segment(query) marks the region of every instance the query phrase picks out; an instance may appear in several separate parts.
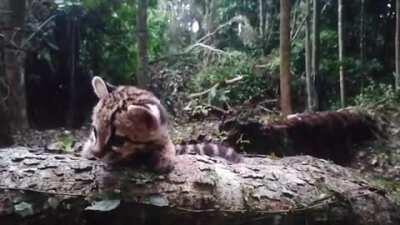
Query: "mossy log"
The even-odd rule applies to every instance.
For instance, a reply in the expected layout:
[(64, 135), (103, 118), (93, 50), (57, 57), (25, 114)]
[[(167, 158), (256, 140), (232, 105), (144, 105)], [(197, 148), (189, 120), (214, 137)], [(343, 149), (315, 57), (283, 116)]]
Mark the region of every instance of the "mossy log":
[(326, 224), (335, 225), (375, 224), (396, 225), (400, 224), (400, 209), (385, 190), (374, 188), (369, 182), (353, 171), (326, 161), (308, 156), (289, 157), (280, 159), (271, 159), (264, 157), (245, 158), (242, 164), (228, 164), (224, 160), (194, 155), (178, 156), (175, 168), (170, 174), (155, 174), (143, 168), (110, 167), (98, 161), (91, 161), (69, 154), (52, 154), (40, 149), (10, 148), (0, 150), (0, 225), (21, 224), (55, 224), (62, 225), (87, 224), (106, 225), (121, 224), (248, 224)]

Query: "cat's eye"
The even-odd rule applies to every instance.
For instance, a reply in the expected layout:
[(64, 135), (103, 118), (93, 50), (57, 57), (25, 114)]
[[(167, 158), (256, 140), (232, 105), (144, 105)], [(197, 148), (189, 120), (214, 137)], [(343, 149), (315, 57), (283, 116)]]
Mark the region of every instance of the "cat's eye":
[(116, 135), (113, 135), (110, 140), (109, 143), (111, 146), (118, 147), (122, 147), (127, 140), (125, 137)]
[(92, 131), (94, 135), (95, 138), (97, 138), (97, 131), (95, 127), (93, 125), (92, 127)]

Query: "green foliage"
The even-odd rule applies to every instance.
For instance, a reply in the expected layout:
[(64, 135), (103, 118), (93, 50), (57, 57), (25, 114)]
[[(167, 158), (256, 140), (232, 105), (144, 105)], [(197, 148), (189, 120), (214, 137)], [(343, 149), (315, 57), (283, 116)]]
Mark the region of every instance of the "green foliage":
[(372, 84), (367, 86), (363, 89), (362, 90), (360, 94), (356, 96), (354, 100), (357, 105), (364, 106), (382, 104), (396, 104), (400, 103), (400, 93), (396, 93), (392, 85), (381, 84), (372, 83)]
[[(353, 97), (360, 93), (361, 90), (366, 83), (377, 82), (389, 83), (391, 80), (386, 79), (385, 76), (379, 76), (379, 74), (385, 74), (383, 66), (378, 59), (374, 58), (369, 59), (362, 63), (357, 54), (355, 57), (348, 53), (342, 62), (338, 62), (337, 29), (325, 28), (320, 33), (321, 43), (320, 70), (320, 80), (317, 84), (321, 91), (320, 98), (322, 101), (322, 107), (334, 109), (339, 107), (339, 69), (340, 65), (343, 65), (345, 69), (345, 75), (346, 95), (348, 99), (348, 102), (354, 102)], [(305, 63), (304, 40), (298, 39), (292, 43), (292, 70), (294, 75), (292, 84), (293, 86), (294, 99), (296, 100), (296, 96), (301, 96), (300, 98), (305, 98), (305, 84), (303, 80), (299, 79), (301, 75), (305, 75)], [(357, 96), (357, 101), (360, 101), (361, 95)], [(369, 89), (365, 88), (363, 96), (365, 96), (365, 91)], [(370, 96), (367, 97), (371, 100)]]
[(69, 133), (63, 135), (60, 137), (60, 141), (62, 148), (60, 148), (64, 151), (68, 152), (72, 152), (73, 150), (73, 146), (75, 141), (74, 140), (73, 136)]
[(274, 73), (279, 74), (280, 64), (280, 58), (278, 49), (273, 49), (267, 58), (266, 70), (272, 72), (270, 73)]
[(198, 85), (202, 87), (209, 87), (215, 84), (215, 83), (222, 82), (226, 80), (231, 79), (241, 74), (248, 74), (250, 71), (247, 55), (236, 51), (228, 53), (230, 55), (222, 56), (207, 66), (196, 76), (195, 81), (195, 85)]
[(47, 148), (51, 150), (54, 150), (66, 152), (73, 152), (73, 148), (75, 143), (75, 139), (74, 138), (70, 132), (66, 132), (64, 133), (59, 135), (58, 134), (55, 142), (48, 145)]
[[(118, 83), (131, 81), (136, 71), (138, 63), (137, 50), (136, 25), (136, 6), (135, 1), (129, 0), (117, 1), (119, 2), (104, 0), (96, 1), (86, 0), (83, 3), (87, 10), (84, 20), (84, 27), (82, 33), (81, 59), (83, 64), (87, 70), (92, 70), (94, 74), (100, 74), (107, 77), (112, 81)], [(151, 1), (148, 11), (149, 57), (151, 60), (165, 53), (166, 45), (165, 33), (167, 20), (165, 16), (155, 8), (156, 6), (155, 2)]]
[(114, 82), (119, 82), (129, 80), (132, 74), (136, 70), (137, 64), (137, 50), (135, 45), (136, 39), (135, 31), (136, 17), (136, 5), (124, 3), (114, 6), (107, 1), (103, 1), (91, 6), (89, 9), (85, 26), (82, 37), (84, 38), (82, 45), (81, 53), (83, 64), (89, 67), (96, 74), (108, 75)]
[(374, 185), (376, 185), (377, 188), (386, 190), (390, 193), (393, 198), (394, 201), (399, 205), (400, 205), (400, 182), (399, 182), (395, 180), (387, 179), (379, 177), (377, 177), (372, 180), (372, 181)]
[(150, 9), (148, 14), (148, 18), (149, 46), (149, 53), (150, 59), (154, 59), (166, 53), (167, 46), (168, 46), (166, 34), (167, 26), (167, 15), (159, 10), (157, 9)]
[[(244, 53), (233, 51), (226, 56), (222, 56), (201, 70), (192, 81), (192, 89), (196, 92), (200, 92), (208, 89), (208, 94), (206, 100), (208, 104), (216, 105), (231, 104), (239, 104), (254, 98), (265, 96), (268, 89), (274, 89), (274, 85), (271, 81), (271, 77), (267, 78), (265, 73), (254, 73), (253, 68), (258, 59), (251, 57)], [(240, 81), (230, 84), (226, 84), (225, 82), (239, 77), (243, 77)]]
[[(161, 1), (151, 0), (148, 11), (149, 51), (150, 61), (172, 53), (181, 53), (183, 49), (209, 32), (225, 23), (238, 16), (244, 18), (222, 28), (210, 38), (203, 40), (203, 43), (222, 50), (230, 54), (210, 57), (206, 54), (197, 54), (196, 57), (201, 59), (206, 58), (205, 67), (192, 79), (191, 86), (193, 93), (208, 90), (207, 95), (200, 96), (200, 101), (215, 105), (232, 104), (239, 104), (249, 100), (268, 97), (277, 98), (279, 86), (277, 82), (279, 71), (279, 4), (269, 1), (264, 1), (265, 20), (267, 28), (263, 37), (258, 32), (260, 28), (259, 1), (240, 1), (236, 0), (224, 1), (165, 0)], [(82, 6), (86, 12), (83, 18), (81, 50), (81, 61), (85, 70), (108, 77), (113, 83), (132, 81), (138, 65), (136, 31), (136, 0), (56, 0), (65, 12), (69, 6)], [(343, 65), (345, 69), (346, 94), (348, 98), (356, 96), (366, 83), (374, 82), (387, 83), (391, 82), (388, 68), (384, 68), (383, 60), (387, 60), (384, 52), (374, 51), (380, 48), (390, 48), (391, 44), (383, 45), (388, 42), (383, 32), (376, 35), (369, 35), (374, 26), (367, 26), (367, 41), (366, 58), (363, 64), (359, 58), (359, 44), (354, 42), (359, 40), (359, 23), (349, 23), (350, 20), (358, 18), (358, 14), (348, 14), (345, 20), (345, 59), (342, 63), (338, 61), (337, 12), (335, 4), (324, 4), (321, 18), (320, 75), (317, 86), (321, 89), (320, 97), (323, 108), (329, 108), (336, 103), (339, 97), (339, 66)], [(294, 32), (299, 28), (297, 37), (292, 44), (291, 69), (293, 76), (292, 89), (294, 104), (301, 107), (305, 104), (304, 28), (299, 27), (305, 14), (304, 4), (296, 0), (293, 4), (292, 14), (294, 19), (291, 24)], [(366, 24), (372, 23), (376, 27), (382, 22), (389, 24), (390, 17), (372, 20), (387, 9), (385, 4), (381, 5), (371, 2), (366, 5), (371, 9), (380, 8), (367, 13)], [(359, 3), (347, 3), (347, 9), (356, 12), (359, 8)], [(367, 86), (361, 95), (357, 96), (357, 102), (366, 98), (372, 100), (370, 95), (366, 96)], [(225, 86), (224, 82), (242, 75), (242, 80)], [(192, 27), (194, 21), (199, 22), (199, 33), (193, 32)], [(262, 71), (255, 71), (253, 66), (259, 64), (264, 65)], [(266, 58), (260, 53), (269, 54)]]

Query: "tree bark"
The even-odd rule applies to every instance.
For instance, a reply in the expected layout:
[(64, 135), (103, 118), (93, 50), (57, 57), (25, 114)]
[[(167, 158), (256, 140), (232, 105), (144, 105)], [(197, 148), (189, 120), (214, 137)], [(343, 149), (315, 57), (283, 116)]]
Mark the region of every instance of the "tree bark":
[(259, 14), (259, 35), (262, 39), (264, 36), (264, 28), (265, 30), (264, 19), (263, 4), (263, 0), (259, 0), (258, 2)]
[(319, 77), (320, 61), (320, 24), (320, 2), (317, 0), (313, 0), (313, 27), (312, 50), (312, 62), (311, 83), (312, 103), (312, 107), (313, 111), (314, 111), (318, 110), (320, 106), (319, 103), (320, 100), (319, 93), (317, 90), (317, 80), (320, 79)]
[(21, 224), (55, 224), (62, 225), (87, 224), (106, 225), (121, 224), (242, 224), (291, 224), (369, 225), (376, 224), (395, 225), (400, 223), (400, 210), (390, 195), (383, 190), (378, 190), (350, 170), (326, 161), (307, 156), (291, 157), (275, 160), (263, 157), (244, 158), (244, 163), (230, 165), (223, 160), (201, 156), (186, 155), (178, 156), (174, 171), (168, 174), (158, 175), (139, 168), (116, 167), (112, 168), (97, 161), (91, 161), (66, 154), (50, 154), (38, 149), (16, 148), (12, 149), (0, 149), (0, 218), (2, 225)]
[(138, 49), (138, 58), (139, 60), (137, 72), (136, 79), (138, 86), (144, 88), (150, 88), (150, 84), (151, 80), (148, 65), (148, 37), (147, 18), (148, 0), (141, 0), (137, 2), (138, 6), (137, 17), (137, 27)]
[(361, 0), (360, 21), (360, 59), (363, 66), (365, 59), (365, 22), (365, 0)]
[[(5, 62), (4, 58), (5, 48), (6, 44), (4, 38), (0, 37), (0, 125), (0, 146), (4, 147), (12, 144), (12, 139), (10, 131), (9, 121), (8, 114), (6, 108), (5, 101), (8, 96), (9, 88), (6, 83)], [(4, 9), (9, 9), (8, 1), (0, 1), (0, 9), (3, 9), (4, 11), (0, 13), (0, 27), (5, 27), (10, 23), (6, 20), (9, 20), (9, 12)], [(3, 35), (3, 31), (0, 29), (0, 35)]]
[(277, 21), (275, 9), (273, 2), (269, 0), (265, 2), (265, 11), (264, 9), (265, 15), (264, 20), (265, 28), (265, 32), (264, 30), (265, 37), (263, 43), (263, 51), (264, 55), (268, 55), (268, 54), (271, 50), (271, 40), (273, 37), (275, 25), (276, 20)]
[(305, 58), (306, 78), (306, 83), (307, 103), (307, 110), (309, 111), (313, 111), (313, 99), (311, 71), (311, 61), (312, 49), (310, 36), (311, 32), (311, 23), (310, 19), (311, 15), (310, 0), (306, 0), (305, 2), (306, 6), (306, 15), (305, 36)]
[(395, 59), (396, 63), (395, 68), (395, 85), (396, 91), (399, 91), (400, 89), (400, 0), (396, 0), (396, 25), (395, 44)]
[(78, 96), (77, 92), (76, 83), (78, 74), (79, 58), (79, 52), (80, 46), (79, 48), (80, 38), (80, 20), (74, 12), (69, 19), (67, 23), (67, 27), (69, 36), (68, 39), (68, 43), (70, 44), (68, 52), (69, 86), (69, 97), (68, 108), (66, 118), (66, 123), (68, 128), (74, 128), (76, 124), (77, 100), (77, 96)]
[[(214, 0), (205, 0), (204, 3), (205, 4), (204, 7), (205, 8), (204, 13), (204, 18), (205, 24), (204, 22), (205, 27), (204, 29), (206, 34), (213, 32), (216, 28), (217, 21), (215, 21), (216, 19), (216, 1)], [(211, 42), (212, 44), (212, 40), (208, 42)], [(211, 45), (210, 43), (207, 44)]]
[(343, 7), (342, 0), (338, 0), (338, 43), (339, 65), (340, 86), (340, 97), (341, 107), (345, 107), (345, 83), (344, 79), (343, 50), (343, 26), (342, 28), (343, 22)]
[(281, 109), (283, 115), (287, 115), (292, 113), (291, 97), (291, 82), (290, 61), (290, 47), (291, 43), (290, 38), (290, 8), (291, 10), (290, 0), (280, 0), (280, 75)]
[[(6, 107), (3, 101), (5, 100), (1, 99), (0, 98), (1, 103), (0, 101), (0, 147), (4, 147), (9, 146), (13, 144), (13, 139), (10, 131), (9, 120), (8, 121), (9, 116), (7, 114)], [(4, 93), (3, 87), (0, 87), (0, 93)], [(3, 96), (0, 97), (3, 98)]]
[[(26, 100), (25, 83), (25, 59), (26, 55), (23, 51), (12, 48), (5, 48), (4, 53), (5, 72), (7, 83), (9, 87), (9, 95), (7, 99), (7, 107), (10, 121), (10, 125), (14, 131), (28, 128), (29, 124), (27, 114)], [(26, 0), (9, 0), (9, 9), (11, 13), (8, 14), (8, 25), (12, 28), (4, 32), (6, 40), (17, 47), (21, 46), (24, 37), (23, 30), (25, 22), (26, 4)]]

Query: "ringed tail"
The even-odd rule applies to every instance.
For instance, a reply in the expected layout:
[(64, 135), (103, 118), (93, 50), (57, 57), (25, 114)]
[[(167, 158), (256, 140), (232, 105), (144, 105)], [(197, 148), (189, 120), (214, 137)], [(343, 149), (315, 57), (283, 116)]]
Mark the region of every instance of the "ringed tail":
[(197, 144), (183, 144), (175, 145), (177, 155), (188, 154), (193, 154), (206, 155), (212, 157), (220, 157), (225, 159), (230, 162), (234, 163), (238, 163), (242, 161), (242, 158), (240, 154), (236, 152), (233, 148), (225, 146), (220, 144), (210, 143), (199, 143)]

